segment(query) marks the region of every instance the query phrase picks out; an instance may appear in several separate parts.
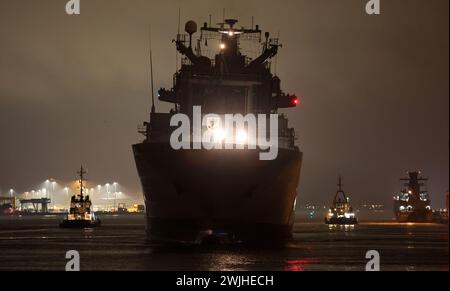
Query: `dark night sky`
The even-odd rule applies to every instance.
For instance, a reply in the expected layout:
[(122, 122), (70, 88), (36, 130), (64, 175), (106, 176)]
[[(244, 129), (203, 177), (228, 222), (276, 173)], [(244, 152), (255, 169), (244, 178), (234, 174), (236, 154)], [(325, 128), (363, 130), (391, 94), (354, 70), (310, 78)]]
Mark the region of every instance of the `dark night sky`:
[[(28, 190), (48, 176), (70, 181), (80, 163), (88, 165), (91, 180), (104, 183), (118, 180), (137, 197), (140, 190), (130, 145), (142, 139), (136, 130), (138, 124), (147, 119), (150, 106), (148, 75), (148, 37), (150, 24), (152, 28), (156, 87), (170, 87), (175, 67), (175, 49), (171, 42), (177, 31), (178, 6), (182, 9), (182, 23), (192, 18), (201, 25), (212, 13), (216, 23), (221, 19), (222, 8), (226, 8), (228, 17), (239, 18), (242, 25), (251, 25), (251, 15), (262, 29), (280, 33), (284, 45), (278, 59), (278, 71), (284, 90), (302, 96), (302, 107), (287, 111), (291, 123), (300, 135), (300, 145), (305, 154), (301, 180), (301, 202), (328, 203), (335, 189), (337, 175), (341, 173), (345, 179), (346, 189), (357, 202), (370, 201), (390, 204), (393, 192), (399, 190), (399, 179), (407, 170), (422, 169), (431, 179), (429, 186), (435, 206), (442, 206), (449, 183), (449, 149), (448, 0), (381, 0), (382, 16), (369, 16), (364, 13), (365, 0), (235, 0), (221, 1), (201, 0), (187, 1), (175, 0), (155, 1), (133, 0), (81, 0), (81, 16), (66, 16), (64, 9), (66, 0), (0, 0), (0, 188), (4, 192), (13, 187), (19, 191)], [(159, 110), (167, 110), (168, 106), (158, 105)]]

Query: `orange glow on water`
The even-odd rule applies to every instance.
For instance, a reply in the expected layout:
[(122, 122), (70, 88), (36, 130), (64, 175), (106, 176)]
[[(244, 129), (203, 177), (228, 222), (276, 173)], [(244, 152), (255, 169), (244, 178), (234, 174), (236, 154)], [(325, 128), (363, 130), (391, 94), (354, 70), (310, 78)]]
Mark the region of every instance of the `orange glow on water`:
[(303, 259), (291, 260), (287, 261), (286, 271), (297, 272), (301, 271), (305, 271), (305, 266), (306, 266), (312, 263), (317, 262), (317, 259), (311, 258), (306, 258), (308, 259)]

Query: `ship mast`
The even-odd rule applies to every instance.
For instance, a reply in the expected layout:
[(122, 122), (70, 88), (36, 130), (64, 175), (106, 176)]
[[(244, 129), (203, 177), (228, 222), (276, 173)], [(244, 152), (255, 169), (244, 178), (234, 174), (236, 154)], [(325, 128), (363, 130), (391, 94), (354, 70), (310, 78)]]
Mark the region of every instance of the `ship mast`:
[(151, 34), (151, 30), (150, 33), (149, 40), (150, 52), (149, 50), (150, 56), (150, 72), (151, 84), (151, 88), (152, 104), (151, 113), (154, 114), (156, 110), (155, 108), (154, 89), (154, 85), (153, 66), (152, 53)]
[(342, 176), (340, 175), (338, 179), (338, 183), (337, 186), (339, 187), (338, 190), (339, 192), (343, 192), (342, 185), (343, 187), (342, 180)]
[(80, 175), (80, 195), (82, 199), (83, 196), (83, 175), (87, 173), (86, 172), (83, 168), (83, 166), (81, 166), (80, 171), (76, 172)]
[(342, 176), (340, 175), (338, 179), (338, 182), (337, 187), (338, 185), (338, 190), (335, 195), (333, 202), (334, 206), (338, 201), (339, 194), (341, 194), (342, 195), (344, 199), (344, 203), (349, 203), (348, 198), (343, 189)]

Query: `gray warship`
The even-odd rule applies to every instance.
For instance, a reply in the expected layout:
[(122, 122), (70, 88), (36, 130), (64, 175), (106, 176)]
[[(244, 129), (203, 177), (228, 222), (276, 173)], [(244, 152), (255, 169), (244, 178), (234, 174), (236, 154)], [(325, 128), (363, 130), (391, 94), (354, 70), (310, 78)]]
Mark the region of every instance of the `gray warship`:
[[(200, 35), (196, 41), (192, 39), (198, 31), (196, 22), (188, 21), (185, 27), (186, 34), (178, 34), (174, 42), (181, 57), (181, 66), (173, 76), (173, 88), (169, 90), (162, 88), (157, 92), (160, 101), (171, 103), (174, 107), (167, 113), (156, 113), (153, 95), (150, 118), (140, 130), (146, 139), (133, 146), (135, 160), (145, 199), (148, 237), (154, 241), (179, 242), (201, 242), (210, 238), (222, 238), (226, 241), (279, 241), (291, 238), (303, 155), (296, 143), (295, 129), (289, 127), (287, 117), (278, 113), (279, 109), (296, 107), (299, 103), (299, 98), (282, 92), (279, 78), (271, 71), (271, 64), (281, 46), (277, 37), (273, 39), (267, 31), (264, 35), (258, 25), (247, 28), (237, 26), (237, 20), (228, 19), (216, 26), (206, 23), (200, 28)], [(260, 160), (260, 149), (202, 149), (188, 149), (174, 150), (169, 140), (176, 127), (171, 126), (171, 118), (180, 112), (193, 120), (193, 106), (201, 106), (202, 114), (248, 114), (261, 115), (278, 114), (278, 154), (275, 160)], [(243, 54), (240, 46), (243, 42), (252, 44), (258, 50), (253, 57)], [(203, 54), (208, 50), (215, 52), (209, 57)]]
[(431, 200), (426, 186), (427, 178), (423, 178), (420, 171), (407, 172), (408, 176), (407, 178), (400, 179), (403, 185), (402, 189), (398, 194), (394, 196), (394, 211), (397, 221), (402, 222), (419, 222), (426, 223), (433, 222), (433, 212), (431, 206)]

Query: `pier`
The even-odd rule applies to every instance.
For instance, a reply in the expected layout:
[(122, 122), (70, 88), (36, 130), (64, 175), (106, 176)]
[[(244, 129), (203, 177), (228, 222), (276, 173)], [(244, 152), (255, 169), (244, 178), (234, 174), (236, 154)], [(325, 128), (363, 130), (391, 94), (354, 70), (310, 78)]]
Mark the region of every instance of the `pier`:
[[(24, 205), (31, 204), (33, 205), (34, 212), (37, 213), (48, 213), (48, 206), (51, 202), (51, 199), (47, 198), (40, 198), (38, 199), (23, 199), (19, 200), (21, 205), (21, 212), (25, 211), (24, 210)], [(41, 205), (40, 212), (39, 209), (39, 205)]]

